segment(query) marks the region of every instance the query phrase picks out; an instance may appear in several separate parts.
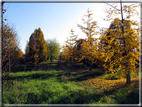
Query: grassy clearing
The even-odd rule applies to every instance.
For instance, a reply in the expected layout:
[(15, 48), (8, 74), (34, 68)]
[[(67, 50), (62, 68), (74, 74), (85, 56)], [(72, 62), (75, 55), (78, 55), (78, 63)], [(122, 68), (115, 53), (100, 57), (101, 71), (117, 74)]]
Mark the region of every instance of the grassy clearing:
[[(9, 80), (3, 79), (3, 94), (2, 98), (3, 104), (138, 104), (139, 102), (139, 76), (134, 75), (133, 77), (132, 75), (132, 83), (130, 84), (124, 84), (126, 83), (126, 79), (122, 78), (123, 79), (117, 79), (111, 80), (107, 78), (111, 75), (109, 74), (104, 74), (103, 70), (99, 69), (93, 69), (93, 72), (89, 72), (87, 67), (86, 67), (81, 64), (79, 64), (73, 67), (69, 62), (67, 65), (66, 63), (65, 69), (57, 69), (58, 66), (55, 66), (53, 69), (49, 70), (42, 70), (26, 72), (20, 72), (10, 73), (9, 75), (10, 79)], [(7, 74), (3, 74), (4, 77)], [(48, 64), (50, 63), (45, 63)]]

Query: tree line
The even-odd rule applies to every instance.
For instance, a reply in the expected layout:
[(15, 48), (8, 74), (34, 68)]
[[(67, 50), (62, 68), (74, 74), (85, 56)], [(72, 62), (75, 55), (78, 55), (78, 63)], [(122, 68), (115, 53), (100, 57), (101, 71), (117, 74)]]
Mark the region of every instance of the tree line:
[(14, 28), (10, 27), (9, 27), (8, 23), (7, 25), (3, 23), (3, 27), (2, 34), (3, 35), (2, 42), (2, 64), (3, 72), (9, 72), (11, 71), (11, 67), (20, 64), (25, 64), (27, 63), (31, 65), (35, 65), (39, 64), (39, 63), (44, 61), (51, 60), (58, 58), (60, 53), (60, 49), (61, 49), (60, 45), (56, 39), (51, 39), (45, 40), (44, 37), (43, 33), (40, 28), (36, 29), (35, 29), (34, 33), (32, 33), (29, 39), (29, 42), (27, 42), (25, 52), (25, 54), (23, 53), (19, 47), (19, 43), (17, 35), (15, 31), (14, 32)]
[[(116, 10), (117, 7), (107, 9), (106, 11), (108, 14), (105, 19), (105, 20), (109, 21), (111, 20), (112, 21), (109, 28), (102, 28), (98, 26), (97, 25), (97, 21), (91, 21), (93, 20), (91, 11), (88, 9), (86, 17), (87, 17), (87, 20), (83, 19), (84, 26), (78, 24), (78, 26), (82, 31), (82, 32), (86, 34), (86, 38), (84, 39), (78, 39), (74, 32), (72, 28), (71, 31), (70, 35), (65, 42), (66, 43), (62, 46), (63, 50), (62, 55), (61, 53), (61, 58), (66, 61), (78, 62), (82, 62), (83, 63), (89, 67), (90, 71), (92, 71), (92, 67), (99, 67), (103, 68), (106, 73), (111, 71), (112, 75), (116, 72), (120, 72), (121, 76), (126, 78), (126, 83), (131, 83), (130, 74), (139, 72), (139, 24), (136, 20), (132, 20), (130, 19), (132, 15), (138, 15), (138, 13), (135, 8), (139, 6), (137, 5), (130, 5), (132, 6), (124, 5), (123, 8), (121, 3), (121, 8)], [(113, 17), (117, 15), (120, 15), (122, 19), (120, 19), (116, 17), (115, 18)], [(98, 35), (96, 34), (100, 34), (100, 38), (95, 38), (94, 35)], [(123, 18), (123, 11), (125, 14), (125, 18)], [(99, 28), (99, 33), (98, 31)]]

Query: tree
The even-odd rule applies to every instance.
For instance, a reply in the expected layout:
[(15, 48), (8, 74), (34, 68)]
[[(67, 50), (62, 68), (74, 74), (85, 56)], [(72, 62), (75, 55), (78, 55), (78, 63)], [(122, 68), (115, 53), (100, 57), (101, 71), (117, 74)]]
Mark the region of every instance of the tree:
[(29, 42), (26, 47), (26, 54), (27, 58), (29, 58), (30, 63), (35, 64), (35, 65), (43, 61), (46, 61), (47, 59), (48, 54), (46, 40), (45, 42), (44, 36), (40, 28), (36, 29), (35, 29), (34, 33), (32, 33), (29, 39)]
[[(114, 37), (112, 38), (115, 39), (110, 42), (112, 42), (111, 46), (113, 47), (114, 46), (114, 42), (117, 41), (121, 42), (121, 45), (124, 45), (123, 40), (123, 39), (121, 36), (120, 38), (121, 32), (118, 31), (121, 31), (121, 27), (122, 29), (121, 24), (121, 20), (117, 18), (114, 19), (114, 20), (110, 25), (109, 29), (108, 29), (102, 34), (100, 39), (101, 41), (101, 46), (102, 44), (101, 49), (102, 47), (104, 51), (107, 52), (106, 46), (107, 47), (109, 44), (110, 46), (109, 41), (112, 37), (112, 34), (115, 33), (116, 33)], [(126, 28), (127, 26), (127, 29), (130, 29), (130, 25), (131, 27), (130, 22), (129, 20), (124, 20), (124, 24)], [(125, 33), (129, 32), (125, 30)]]
[[(126, 81), (127, 83), (131, 83), (130, 74), (139, 71), (137, 67), (139, 58), (139, 52), (132, 50), (135, 49), (139, 49), (139, 29), (138, 22), (133, 20), (130, 20), (130, 16), (131, 16), (134, 14), (138, 14), (135, 9), (136, 5), (130, 5), (132, 6), (124, 5), (123, 8), (121, 3), (120, 9), (117, 9), (119, 11), (116, 11), (116, 9), (109, 9), (107, 12), (108, 13), (107, 20), (110, 20), (114, 18), (111, 18), (117, 15), (117, 14), (121, 15), (121, 20), (117, 18), (116, 18), (112, 24), (113, 25), (112, 28), (106, 31), (107, 36), (103, 36), (103, 41), (107, 42), (107, 43), (104, 48), (105, 48), (105, 62), (104, 67), (106, 68), (114, 74), (114, 72), (122, 71), (122, 74), (126, 77)], [(123, 12), (124, 12), (126, 17), (124, 21), (123, 15)], [(116, 8), (116, 6), (114, 7)]]
[(83, 57), (79, 59), (81, 60), (85, 58), (85, 57), (89, 57), (88, 58), (90, 62), (90, 68), (89, 66), (91, 72), (92, 70), (92, 64), (93, 58), (92, 57), (92, 53), (95, 53), (93, 51), (95, 50), (93, 44), (93, 42), (96, 40), (92, 37), (96, 34), (97, 34), (95, 31), (97, 27), (97, 22), (95, 21), (91, 22), (91, 20), (94, 18), (91, 18), (92, 12), (91, 14), (89, 8), (87, 12), (89, 14), (87, 15), (86, 15), (88, 19), (86, 22), (84, 19), (82, 19), (83, 21), (87, 26), (85, 27), (78, 24), (78, 26), (82, 31), (84, 33), (87, 35), (87, 41), (88, 41), (86, 45), (83, 46), (88, 46), (83, 48), (89, 51), (86, 52), (88, 53), (86, 53), (82, 56)]
[(28, 62), (30, 61), (29, 50), (29, 41), (27, 41), (25, 51), (25, 61)]
[(3, 68), (3, 72), (7, 72), (9, 70), (10, 73), (11, 71), (11, 67), (15, 64), (16, 64), (18, 60), (21, 56), (19, 58), (20, 53), (21, 54), (19, 46), (19, 44), (16, 32), (14, 29), (14, 27), (10, 27), (8, 24), (4, 24), (3, 22), (2, 37), (2, 62), (3, 62), (2, 64)]
[(50, 61), (52, 62), (53, 58), (54, 59), (59, 57), (61, 48), (60, 45), (56, 39), (50, 39), (46, 41), (48, 48), (48, 59), (52, 60)]
[(71, 61), (75, 62), (76, 56), (77, 58), (76, 53), (76, 45), (75, 45), (77, 41), (77, 35), (74, 35), (74, 32), (72, 28), (71, 31), (70, 35), (65, 42), (65, 45), (62, 46), (63, 51), (62, 56), (63, 59), (63, 56), (66, 61)]
[(18, 60), (18, 64), (25, 64), (25, 61), (24, 54), (21, 49), (18, 49), (18, 55), (17, 53)]
[(8, 72), (8, 70), (10, 74), (11, 70), (11, 67), (14, 65), (18, 64), (19, 59), (23, 57), (23, 53), (19, 47), (19, 42), (17, 34), (14, 26), (11, 26), (7, 23), (6, 25), (6, 20), (8, 20), (4, 18), (4, 15), (7, 9), (2, 8), (4, 7), (4, 2), (2, 2), (2, 7), (1, 5), (2, 9), (3, 18), (2, 25), (2, 68), (3, 72)]
[(87, 43), (87, 39), (78, 39), (76, 43), (76, 53), (78, 61), (79, 62), (85, 62), (83, 63), (89, 65), (86, 63), (87, 57), (83, 59), (82, 56), (84, 56), (85, 52), (83, 49)]
[(90, 53), (92, 57), (91, 56), (92, 60), (91, 58), (92, 62), (92, 66), (95, 67), (102, 67), (103, 55), (102, 57), (101, 50), (98, 49), (99, 45), (98, 44), (98, 40), (100, 39), (95, 39), (94, 38), (93, 43), (91, 48), (87, 48), (90, 46), (90, 42), (87, 41), (87, 37), (86, 39), (81, 39), (77, 40), (76, 46), (77, 44), (77, 48), (76, 52), (79, 60), (77, 61), (80, 62), (80, 61), (84, 63), (85, 65), (90, 66), (90, 61), (89, 57), (90, 59)]

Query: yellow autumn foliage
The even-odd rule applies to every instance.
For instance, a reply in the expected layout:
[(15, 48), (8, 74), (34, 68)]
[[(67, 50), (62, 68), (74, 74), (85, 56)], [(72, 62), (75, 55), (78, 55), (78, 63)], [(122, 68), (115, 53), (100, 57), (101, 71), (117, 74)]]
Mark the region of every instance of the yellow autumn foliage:
[[(104, 53), (105, 62), (104, 67), (108, 72), (112, 72), (112, 74), (115, 72), (119, 72), (121, 71), (123, 77), (126, 77), (129, 71), (130, 73), (139, 72), (139, 67), (138, 69), (139, 61), (139, 24), (137, 21), (131, 20), (130, 21), (130, 17), (127, 17), (128, 16), (132, 13), (137, 13), (136, 10), (132, 9), (132, 7), (125, 5), (123, 7), (123, 11), (126, 13), (126, 19), (122, 22), (119, 18), (115, 18), (112, 22), (112, 23), (109, 29), (108, 29), (102, 34), (100, 39), (101, 41), (103, 50), (102, 53)], [(115, 11), (117, 10), (111, 10), (111, 12), (108, 8), (109, 11), (107, 11), (108, 15), (106, 19), (111, 20), (116, 16), (122, 12), (119, 13)], [(124, 30), (124, 32), (123, 33), (122, 26)]]
[(65, 42), (65, 45), (62, 46), (63, 53), (61, 54), (61, 58), (65, 60), (66, 61), (75, 61), (76, 57), (76, 56), (75, 52), (76, 53), (75, 49), (76, 51), (76, 46), (74, 45), (76, 42), (77, 35), (74, 35), (74, 32), (72, 28), (71, 30), (71, 34), (67, 39)]

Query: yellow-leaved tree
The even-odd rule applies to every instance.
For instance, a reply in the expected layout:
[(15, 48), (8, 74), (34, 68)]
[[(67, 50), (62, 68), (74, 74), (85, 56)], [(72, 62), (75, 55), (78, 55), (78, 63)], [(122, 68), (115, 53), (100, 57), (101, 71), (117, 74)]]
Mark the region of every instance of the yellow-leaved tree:
[[(83, 42), (82, 45), (82, 49), (80, 51), (83, 53), (81, 57), (79, 57), (79, 61), (86, 59), (87, 59), (91, 62), (90, 63), (89, 67), (90, 66), (89, 68), (91, 72), (92, 70), (92, 63), (94, 59), (94, 55), (96, 55), (97, 47), (98, 46), (94, 45), (94, 43), (96, 40), (93, 36), (98, 33), (95, 32), (97, 27), (97, 23), (96, 21), (92, 21), (93, 18), (91, 17), (92, 13), (89, 12), (91, 12), (88, 8), (87, 15), (84, 15), (88, 17), (87, 21), (84, 19), (82, 19), (84, 24), (86, 24), (86, 25), (85, 27), (81, 25), (78, 24), (78, 26), (82, 31), (82, 32), (86, 34), (87, 36), (86, 40), (85, 41), (87, 42)], [(79, 50), (78, 52), (80, 53)]]
[(76, 46), (75, 46), (77, 39), (77, 35), (74, 35), (74, 33), (73, 29), (71, 29), (71, 33), (69, 34), (71, 34), (67, 39), (65, 42), (65, 45), (62, 46), (63, 53), (61, 54), (61, 58), (67, 61), (71, 61), (75, 62), (76, 54), (75, 55), (76, 51)]
[[(109, 28), (101, 37), (102, 49), (104, 53), (105, 57), (105, 62), (104, 67), (105, 69), (113, 74), (116, 72), (122, 71), (121, 72), (124, 78), (125, 77), (126, 77), (126, 81), (127, 83), (131, 83), (131, 81), (130, 74), (132, 73), (139, 72), (139, 67), (138, 69), (139, 61), (139, 24), (138, 22), (131, 19), (131, 16), (135, 14), (136, 15), (138, 15), (138, 13), (135, 8), (139, 5), (130, 5), (132, 6), (125, 5), (124, 4), (122, 8), (122, 3), (120, 3), (120, 9), (115, 9), (111, 10), (112, 9), (107, 10), (108, 16), (107, 15), (107, 20), (113, 19), (115, 17), (113, 16), (121, 15), (121, 21), (119, 18), (115, 18), (112, 22)], [(123, 11), (125, 14), (125, 20), (123, 17)], [(114, 7), (116, 8), (116, 6)]]

